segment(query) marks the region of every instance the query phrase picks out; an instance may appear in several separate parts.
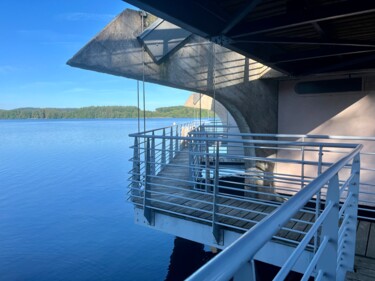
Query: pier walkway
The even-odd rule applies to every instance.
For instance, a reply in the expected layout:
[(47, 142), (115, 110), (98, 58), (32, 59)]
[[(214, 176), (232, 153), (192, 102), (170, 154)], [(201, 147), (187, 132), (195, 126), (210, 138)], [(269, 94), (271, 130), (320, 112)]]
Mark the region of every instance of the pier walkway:
[(311, 277), (321, 280), (373, 280), (375, 276), (375, 239), (375, 225), (371, 217), (357, 216), (358, 209), (365, 209), (368, 214), (372, 207), (358, 207), (358, 202), (366, 202), (369, 192), (359, 191), (360, 157), (361, 145), (346, 143), (295, 141), (290, 136), (288, 140), (262, 139), (255, 140), (245, 136), (231, 138), (223, 133), (211, 133), (200, 128), (190, 131), (189, 136), (181, 136), (181, 128), (165, 128), (135, 135), (133, 165), (131, 173), (130, 200), (135, 205), (135, 218), (137, 223), (178, 236), (225, 250), (191, 276), (189, 280), (210, 280), (221, 276), (218, 280), (244, 280), (243, 276), (252, 275), (254, 280), (255, 260), (265, 262), (281, 268), (274, 280), (284, 280), (292, 270), (303, 275), (302, 280), (307, 280)]
[[(188, 150), (184, 149), (177, 154), (172, 161), (168, 164), (155, 176), (150, 176), (147, 191), (148, 194), (147, 199), (150, 203), (149, 208), (165, 214), (210, 225), (212, 221), (213, 212), (212, 193), (208, 193), (202, 190), (192, 188), (189, 178), (189, 168), (185, 165), (189, 162), (188, 155)], [(238, 196), (223, 195), (218, 195), (217, 202), (218, 206), (216, 210), (217, 224), (229, 229), (243, 233), (249, 229), (277, 208), (281, 204), (278, 202), (272, 202), (265, 204), (262, 200), (251, 198), (245, 198)], [(315, 213), (306, 209), (299, 212), (294, 216), (292, 222), (286, 226), (285, 230), (280, 230), (275, 237), (283, 241), (301, 241), (304, 235), (310, 228), (315, 217)], [(142, 207), (143, 202), (141, 198), (133, 200), (136, 206)]]
[(375, 280), (375, 223), (369, 221), (359, 220), (357, 226), (356, 247), (355, 268), (355, 272), (348, 272), (345, 280), (352, 281), (356, 281), (354, 280), (363, 281), (370, 281)]
[[(177, 154), (173, 160), (162, 169), (157, 177), (151, 178), (150, 183), (150, 198), (152, 208), (156, 211), (172, 216), (180, 217), (185, 220), (199, 221), (201, 223), (209, 224), (212, 220), (212, 210), (211, 196), (200, 191), (196, 192), (192, 192), (189, 182), (189, 170), (185, 165), (188, 161), (188, 151), (185, 149)], [(229, 229), (243, 233), (249, 229), (279, 206), (269, 206), (259, 203), (247, 202), (242, 199), (237, 198), (221, 198), (218, 203), (218, 222)], [(357, 227), (355, 267), (355, 272), (348, 272), (346, 278), (349, 281), (370, 281), (375, 280), (375, 223), (359, 219)], [(310, 212), (299, 211), (293, 218), (296, 219), (287, 225), (288, 230), (281, 230), (274, 236), (274, 240), (280, 243), (286, 243), (285, 240), (301, 241), (305, 234), (310, 229), (314, 219), (314, 215)], [(134, 204), (141, 207), (142, 203), (140, 199), (134, 200)], [(179, 189), (169, 189), (170, 185)]]

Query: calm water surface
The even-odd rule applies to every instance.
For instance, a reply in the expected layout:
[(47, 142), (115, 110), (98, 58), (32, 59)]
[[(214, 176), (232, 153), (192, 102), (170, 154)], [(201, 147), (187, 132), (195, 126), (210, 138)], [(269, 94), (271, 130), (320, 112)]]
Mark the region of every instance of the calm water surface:
[[(131, 164), (127, 161), (131, 156), (131, 140), (127, 134), (137, 131), (137, 121), (133, 119), (123, 120), (54, 120), (0, 121), (0, 280), (164, 280), (167, 276), (170, 257), (173, 251), (174, 237), (146, 228), (133, 224), (133, 208), (126, 200), (128, 172)], [(147, 129), (168, 126), (183, 119), (154, 119), (147, 122)]]

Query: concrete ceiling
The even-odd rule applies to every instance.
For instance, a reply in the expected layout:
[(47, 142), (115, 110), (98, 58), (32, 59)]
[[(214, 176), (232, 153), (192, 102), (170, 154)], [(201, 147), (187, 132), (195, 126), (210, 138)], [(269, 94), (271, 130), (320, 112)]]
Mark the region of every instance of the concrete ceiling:
[(291, 75), (298, 76), (332, 72), (344, 72), (349, 73), (374, 69), (375, 61), (375, 0), (233, 0), (194, 0), (186, 1), (164, 0), (125, 0), (127, 2), (169, 21), (189, 31), (212, 41), (282, 72)]

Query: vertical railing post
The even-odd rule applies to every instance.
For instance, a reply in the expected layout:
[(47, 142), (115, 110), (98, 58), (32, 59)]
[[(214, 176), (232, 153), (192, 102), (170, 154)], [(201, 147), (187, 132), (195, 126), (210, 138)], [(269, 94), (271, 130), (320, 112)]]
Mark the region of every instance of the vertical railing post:
[(204, 135), (202, 134), (204, 131), (204, 124), (203, 124), (198, 131), (199, 133), (198, 135), (200, 139), (199, 142), (199, 151), (200, 155), (201, 155), (199, 159), (199, 163), (202, 163), (204, 160), (204, 153), (205, 149), (204, 146), (204, 139), (203, 141)]
[[(320, 214), (321, 208), (321, 191), (319, 190), (316, 195), (315, 217), (315, 221), (317, 220)], [(323, 151), (322, 145), (319, 145), (318, 160), (317, 175), (318, 177), (321, 175), (322, 171), (322, 164), (323, 154), (322, 149)], [(319, 243), (320, 243), (319, 239), (320, 235), (319, 230), (315, 233), (314, 240), (314, 252), (316, 252), (318, 248)]]
[(210, 183), (210, 162), (209, 151), (209, 147), (208, 134), (206, 134), (205, 147), (205, 171), (206, 169), (205, 178), (205, 190), (206, 192), (210, 190), (209, 186), (208, 186)]
[(174, 154), (173, 147), (173, 127), (171, 127), (170, 130), (170, 137), (169, 152), (169, 162), (170, 164), (173, 158), (173, 152)]
[(165, 167), (166, 163), (166, 140), (165, 136), (166, 136), (165, 132), (165, 128), (163, 128), (163, 135), (162, 142), (161, 161), (161, 170)]
[[(303, 145), (301, 147), (301, 159), (302, 163), (301, 168), (301, 190), (304, 186), (305, 174), (305, 163), (304, 165), (305, 157), (305, 146)], [(305, 142), (305, 138), (303, 136), (302, 138), (302, 142), (304, 143)]]
[(219, 143), (217, 140), (215, 148), (215, 171), (214, 178), (213, 199), (213, 204), (212, 223), (213, 235), (215, 239), (217, 244), (221, 244), (222, 232), (219, 225), (217, 223), (217, 218), (218, 206), (217, 208), (218, 198), (217, 198), (219, 191), (219, 155)]
[[(134, 137), (133, 159), (132, 179), (132, 189), (131, 194), (134, 196), (139, 196), (140, 194), (139, 189), (140, 191), (140, 159), (139, 146), (139, 142), (138, 137)], [(134, 200), (134, 198), (131, 199)]]
[(349, 271), (353, 271), (354, 267), (355, 252), (356, 240), (356, 230), (357, 224), (359, 192), (360, 174), (360, 154), (358, 153), (354, 158), (352, 163), (351, 174), (353, 177), (350, 183), (349, 182), (348, 197), (351, 193), (350, 202), (344, 214), (348, 216), (348, 218), (345, 226), (341, 226), (346, 228), (343, 239), (345, 239), (344, 245), (345, 249), (345, 257), (339, 261), (339, 266), (343, 268), (343, 272)]
[(196, 157), (195, 154), (195, 144), (192, 137), (192, 133), (190, 132), (189, 131), (188, 135), (190, 139), (187, 144), (189, 156), (189, 178), (191, 182), (194, 182), (195, 180), (194, 171), (195, 167), (195, 163), (194, 158)]
[(199, 130), (197, 131), (201, 132), (204, 132), (204, 125), (205, 127), (204, 123), (199, 126)]
[(176, 155), (179, 150), (180, 152), (180, 140), (177, 138), (181, 136), (181, 131), (180, 133), (181, 127), (179, 130), (178, 126), (179, 127), (177, 124), (176, 129)]
[(144, 199), (143, 205), (144, 211), (144, 216), (150, 225), (153, 223), (153, 213), (151, 208), (151, 185), (150, 181), (151, 163), (150, 164), (151, 157), (151, 153), (150, 140), (151, 139), (147, 138), (145, 153), (146, 164), (145, 169), (145, 178)]
[(177, 140), (178, 134), (178, 125), (175, 125), (175, 136), (176, 138), (174, 140), (174, 156), (176, 156), (178, 151), (178, 138)]
[(235, 274), (233, 277), (233, 281), (241, 281), (245, 280), (250, 281), (256, 281), (255, 265), (254, 260), (252, 260), (247, 262), (235, 273)]
[(152, 175), (152, 176), (156, 174), (156, 167), (155, 146), (155, 139), (154, 137), (155, 135), (153, 130), (152, 134), (151, 143), (150, 160), (150, 165), (151, 169), (150, 171), (150, 175)]
[(339, 211), (339, 183), (338, 174), (330, 179), (328, 186), (326, 201), (326, 208), (330, 202), (333, 206), (322, 224), (321, 239), (319, 240), (323, 241), (323, 239), (328, 239), (326, 246), (322, 253), (320, 258), (317, 263), (317, 268), (316, 272), (318, 273), (321, 271), (323, 274), (322, 280), (328, 281), (331, 280), (337, 280), (336, 275), (338, 247)]

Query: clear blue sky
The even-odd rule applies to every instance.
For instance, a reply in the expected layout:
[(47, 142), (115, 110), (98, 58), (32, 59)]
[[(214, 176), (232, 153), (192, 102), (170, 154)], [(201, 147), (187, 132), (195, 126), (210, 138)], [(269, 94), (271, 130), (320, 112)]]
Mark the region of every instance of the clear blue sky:
[[(66, 61), (70, 58), (118, 14), (123, 10), (131, 6), (120, 0), (40, 0), (36, 1), (24, 0), (0, 0), (0, 109), (10, 109), (22, 107), (80, 107), (94, 105), (136, 105), (136, 81), (128, 79), (70, 67), (66, 65)], [(146, 90), (147, 99), (146, 108), (152, 110), (157, 107), (175, 105), (182, 105), (190, 93), (184, 91), (146, 83)]]

